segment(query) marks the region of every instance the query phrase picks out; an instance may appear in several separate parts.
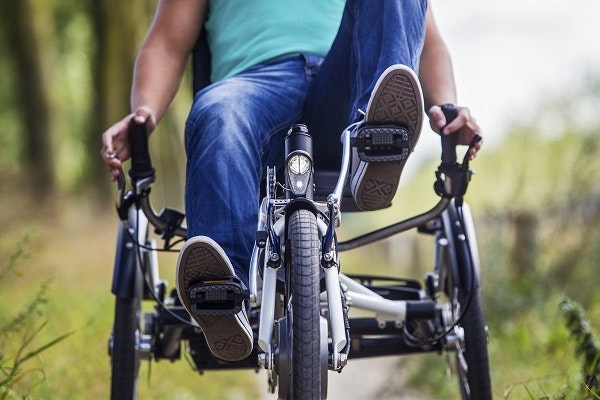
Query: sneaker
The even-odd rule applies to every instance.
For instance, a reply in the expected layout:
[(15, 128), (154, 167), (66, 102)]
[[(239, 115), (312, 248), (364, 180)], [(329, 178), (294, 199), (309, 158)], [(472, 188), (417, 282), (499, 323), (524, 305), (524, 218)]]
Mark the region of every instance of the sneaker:
[[(423, 98), (419, 82), (416, 73), (406, 66), (397, 64), (387, 68), (377, 81), (368, 103), (364, 123), (371, 125), (401, 125), (407, 128), (410, 134), (409, 143), (409, 155), (413, 150), (418, 140), (421, 129), (423, 117)], [(406, 159), (401, 161), (379, 162), (366, 162), (359, 160), (356, 152), (353, 158), (359, 161), (353, 165), (353, 173), (351, 181), (351, 190), (356, 203), (359, 208), (366, 211), (382, 209), (389, 206), (396, 192)]]
[(181, 302), (190, 315), (203, 331), (209, 348), (214, 356), (224, 361), (236, 361), (244, 359), (250, 355), (252, 351), (253, 335), (244, 306), (238, 314), (220, 315), (200, 315), (192, 313), (188, 292), (191, 285), (207, 278), (213, 277), (234, 276), (235, 272), (228, 258), (221, 247), (213, 240), (204, 236), (199, 236), (187, 240), (180, 252), (177, 264), (176, 277), (177, 292)]

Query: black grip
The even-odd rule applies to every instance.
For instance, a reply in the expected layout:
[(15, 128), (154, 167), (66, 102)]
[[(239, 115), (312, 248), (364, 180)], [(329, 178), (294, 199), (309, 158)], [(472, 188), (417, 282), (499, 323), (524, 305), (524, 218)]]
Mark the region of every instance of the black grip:
[(155, 172), (151, 161), (148, 144), (148, 135), (146, 125), (136, 123), (135, 119), (132, 117), (129, 123), (128, 136), (131, 152), (131, 168), (129, 172), (129, 175), (134, 182), (150, 177), (154, 176)]
[[(456, 149), (458, 137), (455, 133), (448, 134), (448, 135), (441, 133), (441, 139), (442, 153), (441, 157), (442, 165), (452, 165), (456, 164), (457, 160)], [(446, 119), (446, 125), (450, 123), (458, 116), (458, 112), (454, 105), (450, 104), (445, 104), (441, 106), (442, 113), (443, 112)]]

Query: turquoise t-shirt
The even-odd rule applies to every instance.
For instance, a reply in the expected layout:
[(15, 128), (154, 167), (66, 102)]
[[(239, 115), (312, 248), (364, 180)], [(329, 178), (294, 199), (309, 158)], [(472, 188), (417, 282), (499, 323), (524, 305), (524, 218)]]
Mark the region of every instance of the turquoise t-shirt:
[(212, 73), (211, 78), (213, 82), (229, 77), (259, 63), (285, 56), (307, 52), (324, 56), (328, 52), (337, 32), (346, 0), (210, 0), (208, 14), (205, 24), (208, 42), (212, 56)]

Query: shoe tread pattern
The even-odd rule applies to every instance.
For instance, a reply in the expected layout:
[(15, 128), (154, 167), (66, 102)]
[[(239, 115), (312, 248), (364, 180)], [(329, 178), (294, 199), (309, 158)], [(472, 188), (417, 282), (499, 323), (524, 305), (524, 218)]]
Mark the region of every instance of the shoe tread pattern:
[[(252, 350), (252, 337), (249, 331), (249, 326), (245, 326), (239, 318), (246, 318), (239, 313), (234, 315), (191, 315), (201, 328), (211, 351), (218, 358), (227, 361), (237, 361), (248, 357)], [(233, 269), (223, 255), (209, 243), (203, 242), (196, 242), (183, 249), (178, 266), (178, 292), (182, 303), (188, 311), (191, 309), (189, 300), (187, 296), (187, 291), (191, 285), (200, 280), (207, 278), (234, 274)]]
[[(411, 152), (414, 147), (420, 134), (423, 108), (420, 88), (416, 79), (403, 70), (399, 69), (390, 69), (380, 80), (375, 88), (368, 105), (365, 120), (365, 124), (380, 125), (403, 125), (407, 127), (410, 133), (409, 144)], [(407, 159), (399, 161), (389, 162), (376, 162), (366, 163), (361, 161), (353, 176), (352, 183), (353, 196), (358, 207), (363, 210), (378, 210), (389, 206), (396, 192), (401, 174)]]

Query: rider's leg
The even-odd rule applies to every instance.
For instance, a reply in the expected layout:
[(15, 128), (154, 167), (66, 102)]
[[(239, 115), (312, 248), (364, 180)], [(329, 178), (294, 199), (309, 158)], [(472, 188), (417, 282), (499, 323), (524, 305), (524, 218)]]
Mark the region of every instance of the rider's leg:
[(185, 145), (188, 158), (185, 197), (188, 233), (190, 238), (183, 247), (177, 264), (177, 288), (182, 304), (203, 330), (211, 352), (218, 358), (231, 361), (242, 359), (248, 356), (252, 349), (252, 331), (249, 326), (245, 309), (230, 315), (207, 315), (193, 310), (190, 289), (216, 277), (235, 275), (247, 285), (250, 259), (256, 231), (260, 190), (259, 186), (265, 165), (274, 165), (274, 160), (283, 160), (283, 136), (290, 125), (298, 120), (302, 112), (312, 68), (308, 58), (296, 57), (283, 61), (263, 65), (208, 87), (196, 94), (186, 125)]
[(261, 178), (267, 165), (273, 165), (273, 159), (281, 163), (283, 158), (283, 136), (289, 127), (300, 118), (308, 86), (306, 60), (300, 56), (285, 61), (261, 65), (243, 73), (210, 86), (197, 93), (186, 126), (185, 142), (188, 159), (187, 165), (185, 202), (189, 237), (204, 235), (214, 239), (225, 251), (239, 277), (247, 284), (249, 262), (255, 237)]
[[(341, 150), (339, 134), (346, 126), (363, 118), (358, 109), (365, 111), (379, 78), (391, 66), (397, 64), (405, 65), (414, 70), (418, 70), (418, 63), (424, 39), (425, 24), (426, 0), (382, 0), (375, 8), (371, 3), (358, 0), (348, 0), (338, 34), (310, 90), (305, 115), (305, 120), (315, 140), (315, 164), (318, 168), (337, 169), (341, 158)], [(389, 163), (377, 165), (376, 170), (397, 169), (403, 167)], [(420, 95), (418, 84), (412, 94), (417, 101)], [(414, 79), (401, 72), (402, 78)], [(379, 207), (386, 206), (387, 197)], [(391, 175), (399, 178), (399, 172)], [(397, 70), (392, 74), (399, 74)], [(325, 148), (326, 152), (319, 152)]]

